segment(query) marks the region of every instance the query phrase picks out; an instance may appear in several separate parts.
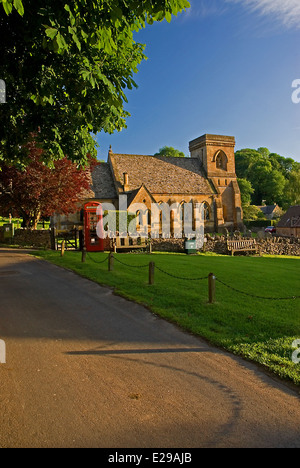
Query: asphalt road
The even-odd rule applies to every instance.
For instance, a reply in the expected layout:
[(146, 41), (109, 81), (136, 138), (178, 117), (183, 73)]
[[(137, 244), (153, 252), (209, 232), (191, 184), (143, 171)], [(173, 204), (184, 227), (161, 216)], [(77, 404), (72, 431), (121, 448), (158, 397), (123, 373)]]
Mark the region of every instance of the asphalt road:
[(152, 314), (144, 308), (114, 295), (111, 290), (99, 286), (74, 274), (19, 252), (0, 249), (0, 337), (6, 344), (6, 363), (0, 364), (0, 448), (73, 448), (194, 448), (241, 447), (300, 448), (300, 414), (299, 393), (268, 376), (255, 366), (212, 347)]

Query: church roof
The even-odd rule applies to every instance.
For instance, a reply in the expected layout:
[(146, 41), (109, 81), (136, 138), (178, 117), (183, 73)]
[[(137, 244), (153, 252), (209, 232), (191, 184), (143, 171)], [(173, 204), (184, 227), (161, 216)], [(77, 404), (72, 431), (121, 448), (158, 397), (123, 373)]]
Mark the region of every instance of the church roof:
[(117, 198), (117, 195), (110, 166), (108, 163), (103, 163), (101, 162), (95, 166), (91, 174), (92, 180), (91, 190), (92, 190), (94, 194), (94, 198), (99, 199), (106, 199)]
[(123, 186), (123, 173), (128, 173), (128, 191), (135, 190), (143, 185), (153, 194), (205, 194), (209, 195), (214, 193), (212, 188), (209, 182), (203, 173), (198, 159), (194, 158), (181, 158), (161, 156), (132, 155), (124, 154), (114, 154), (110, 152), (111, 165), (113, 170), (117, 188), (121, 191)]

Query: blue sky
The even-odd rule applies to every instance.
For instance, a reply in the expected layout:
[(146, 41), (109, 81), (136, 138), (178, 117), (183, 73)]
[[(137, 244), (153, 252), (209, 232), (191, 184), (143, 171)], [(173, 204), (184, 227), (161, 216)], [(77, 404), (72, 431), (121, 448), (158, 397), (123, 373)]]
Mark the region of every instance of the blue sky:
[(132, 115), (127, 121), (127, 128), (112, 135), (101, 133), (96, 137), (99, 144), (98, 158), (106, 160), (110, 144), (115, 153), (142, 154), (155, 154), (162, 146), (172, 146), (188, 155), (188, 142), (206, 133), (236, 136), (236, 149), (265, 147), (286, 157), (291, 157), (300, 162), (300, 104), (292, 103), (293, 81), (300, 78), (300, 0), (191, 0), (191, 8), (173, 19), (170, 24), (165, 21), (148, 27), (136, 35), (136, 41), (147, 44), (146, 53), (148, 60), (139, 65), (139, 72), (135, 77), (139, 89), (127, 92), (128, 102), (124, 108)]

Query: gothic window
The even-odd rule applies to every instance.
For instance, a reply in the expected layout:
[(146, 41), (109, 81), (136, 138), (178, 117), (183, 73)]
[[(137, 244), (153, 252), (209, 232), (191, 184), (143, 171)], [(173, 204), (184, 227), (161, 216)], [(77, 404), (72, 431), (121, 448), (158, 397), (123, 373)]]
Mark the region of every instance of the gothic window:
[(161, 208), (161, 205), (164, 203), (161, 201), (158, 203), (159, 207), (159, 226), (160, 230), (162, 229), (163, 217), (163, 212)]
[(137, 227), (138, 228), (140, 228), (143, 224), (143, 213), (141, 211), (137, 211), (136, 215)]
[(208, 204), (209, 203), (204, 203), (204, 221), (209, 221), (210, 219), (210, 208)]
[(147, 210), (146, 212), (147, 216), (147, 223), (150, 227), (151, 223), (151, 210)]
[(180, 204), (179, 209), (179, 216), (181, 221), (185, 220), (184, 219), (184, 206), (185, 202), (183, 200)]
[(217, 152), (215, 156), (216, 167), (217, 169), (221, 169), (226, 171), (227, 169), (227, 157), (223, 150), (221, 150)]

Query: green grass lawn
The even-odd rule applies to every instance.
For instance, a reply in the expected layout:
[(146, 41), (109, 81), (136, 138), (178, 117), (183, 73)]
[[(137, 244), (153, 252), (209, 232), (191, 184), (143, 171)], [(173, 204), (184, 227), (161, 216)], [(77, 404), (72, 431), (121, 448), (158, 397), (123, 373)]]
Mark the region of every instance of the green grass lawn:
[[(300, 339), (300, 299), (280, 299), (300, 295), (300, 258), (274, 257), (221, 256), (209, 254), (191, 256), (176, 254), (115, 254), (114, 267), (113, 271), (108, 271), (107, 253), (88, 253), (85, 264), (81, 262), (81, 253), (68, 251), (61, 257), (60, 252), (46, 251), (38, 251), (36, 255), (56, 264), (74, 271), (101, 284), (113, 287), (118, 294), (145, 305), (156, 314), (209, 341), (234, 353), (261, 364), (277, 375), (300, 386), (300, 364), (292, 363), (292, 344), (295, 339)], [(216, 300), (214, 304), (208, 304), (208, 275), (211, 271), (216, 277)], [(148, 265), (151, 260), (156, 264), (154, 285), (148, 285)], [(192, 280), (204, 276), (205, 280)], [(265, 300), (254, 296), (264, 296)]]

